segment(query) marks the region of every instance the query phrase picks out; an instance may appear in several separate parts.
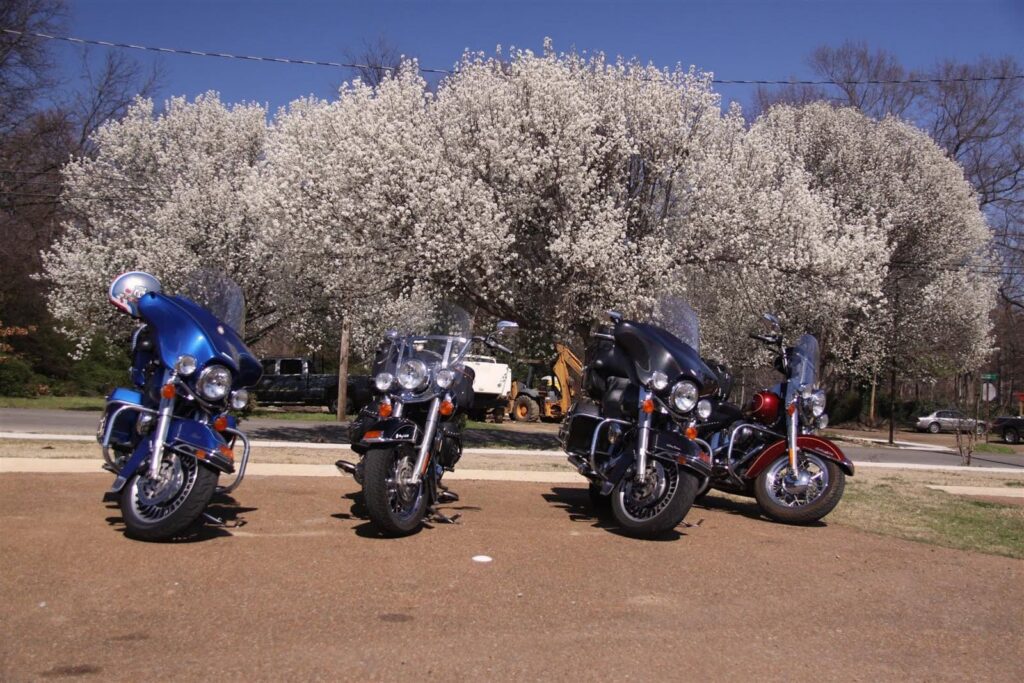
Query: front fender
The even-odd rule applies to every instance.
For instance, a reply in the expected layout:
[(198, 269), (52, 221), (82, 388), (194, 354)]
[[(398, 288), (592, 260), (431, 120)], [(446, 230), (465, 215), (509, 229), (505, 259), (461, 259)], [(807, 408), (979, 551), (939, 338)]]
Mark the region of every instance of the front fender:
[[(802, 450), (808, 450), (834, 462), (849, 476), (854, 476), (854, 464), (833, 442), (825, 438), (811, 435), (804, 435), (797, 438), (797, 447)], [(752, 480), (757, 478), (768, 465), (779, 457), (786, 454), (788, 446), (786, 440), (780, 440), (767, 447), (761, 455), (757, 457), (743, 475), (744, 478)]]
[(352, 450), (363, 456), (371, 448), (381, 445), (400, 443), (416, 443), (420, 436), (420, 428), (414, 421), (402, 417), (392, 417), (376, 421), (366, 426), (358, 442), (352, 444)]
[(664, 460), (669, 460), (691, 471), (703, 480), (710, 476), (711, 468), (708, 454), (694, 441), (675, 431), (666, 431), (652, 430), (649, 439), (649, 449), (652, 456)]
[[(234, 456), (223, 437), (209, 426), (190, 419), (180, 418), (173, 418), (166, 441), (167, 447), (181, 454), (194, 457), (222, 472), (229, 474), (234, 473)], [(131, 477), (149, 460), (154, 436), (150, 436), (139, 443), (128, 460), (119, 471), (110, 492), (115, 493), (120, 491)]]

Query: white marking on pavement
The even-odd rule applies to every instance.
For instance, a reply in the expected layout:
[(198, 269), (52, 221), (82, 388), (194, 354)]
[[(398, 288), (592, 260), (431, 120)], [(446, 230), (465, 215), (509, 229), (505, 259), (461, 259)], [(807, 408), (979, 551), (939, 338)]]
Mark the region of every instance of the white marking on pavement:
[(474, 562), (483, 563), (488, 563), (492, 562), (493, 558), (489, 556), (485, 555), (476, 555), (471, 558)]

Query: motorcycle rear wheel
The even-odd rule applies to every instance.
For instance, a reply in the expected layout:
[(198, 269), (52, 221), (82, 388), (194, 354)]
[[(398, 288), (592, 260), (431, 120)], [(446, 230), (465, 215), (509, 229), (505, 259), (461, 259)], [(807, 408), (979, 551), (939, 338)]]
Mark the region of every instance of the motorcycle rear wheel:
[(371, 449), (364, 457), (363, 490), (365, 501), (371, 521), (387, 536), (401, 536), (410, 534), (420, 529), (427, 507), (426, 488), (422, 479), (415, 487), (400, 483), (412, 474), (417, 454), (410, 448)]
[(767, 516), (775, 521), (792, 524), (808, 524), (822, 519), (834, 509), (842, 497), (845, 486), (845, 474), (833, 461), (811, 452), (804, 451), (799, 454), (801, 465), (812, 472), (812, 480), (817, 482), (813, 491), (802, 495), (788, 495), (782, 485), (782, 479), (790, 469), (788, 456), (784, 455), (771, 463), (756, 479), (754, 489), (756, 499), (761, 509)]
[(653, 459), (648, 466), (648, 476), (644, 485), (636, 482), (632, 465), (614, 488), (611, 495), (612, 512), (623, 531), (630, 535), (645, 538), (655, 537), (672, 529), (681, 522), (694, 502), (700, 483), (695, 475), (677, 466), (672, 466)]
[(130, 478), (122, 490), (119, 505), (128, 535), (139, 540), (152, 541), (166, 540), (181, 533), (199, 518), (209, 503), (215, 491), (219, 473), (199, 463), (195, 458), (171, 453), (165, 459), (161, 468), (161, 477), (157, 480), (150, 479), (146, 468)]

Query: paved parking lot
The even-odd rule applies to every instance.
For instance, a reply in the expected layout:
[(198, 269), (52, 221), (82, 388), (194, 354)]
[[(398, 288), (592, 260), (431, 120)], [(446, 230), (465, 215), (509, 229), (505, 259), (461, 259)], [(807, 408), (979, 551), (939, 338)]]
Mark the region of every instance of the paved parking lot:
[(1024, 562), (874, 536), (833, 524), (797, 529), (754, 519), (744, 506), (719, 500), (709, 508), (695, 507), (674, 538), (656, 543), (626, 538), (590, 514), (582, 485), (459, 481), (462, 500), (446, 510), (463, 514), (460, 525), (435, 527), (403, 540), (379, 539), (354, 498), (355, 484), (348, 478), (254, 477), (214, 511), (245, 525), (230, 530), (206, 529), (186, 542), (148, 545), (124, 537), (118, 510), (100, 503), (106, 475), (0, 474), (0, 680), (75, 678), (87, 679), (378, 680), (412, 677), (573, 679), (944, 680), (1021, 680)]

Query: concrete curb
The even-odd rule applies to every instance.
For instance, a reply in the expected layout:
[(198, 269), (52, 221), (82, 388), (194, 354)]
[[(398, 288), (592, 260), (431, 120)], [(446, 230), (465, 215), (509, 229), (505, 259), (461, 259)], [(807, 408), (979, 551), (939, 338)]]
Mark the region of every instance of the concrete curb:
[(1024, 499), (1024, 489), (1016, 488), (1008, 488), (968, 486), (927, 485), (928, 489), (938, 490), (955, 495), (987, 497), (1016, 498), (1020, 498)]

